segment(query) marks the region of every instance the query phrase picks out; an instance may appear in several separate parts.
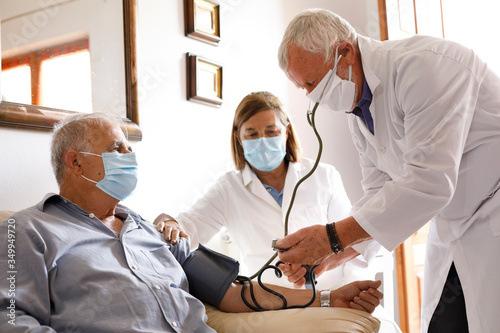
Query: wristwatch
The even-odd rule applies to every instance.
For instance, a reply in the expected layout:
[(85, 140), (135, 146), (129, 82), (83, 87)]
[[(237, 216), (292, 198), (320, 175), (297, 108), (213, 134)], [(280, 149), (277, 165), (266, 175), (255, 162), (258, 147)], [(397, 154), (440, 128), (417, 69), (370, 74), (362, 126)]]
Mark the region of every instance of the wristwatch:
[(321, 291), (320, 292), (320, 301), (321, 307), (330, 307), (330, 294), (331, 290), (323, 290)]

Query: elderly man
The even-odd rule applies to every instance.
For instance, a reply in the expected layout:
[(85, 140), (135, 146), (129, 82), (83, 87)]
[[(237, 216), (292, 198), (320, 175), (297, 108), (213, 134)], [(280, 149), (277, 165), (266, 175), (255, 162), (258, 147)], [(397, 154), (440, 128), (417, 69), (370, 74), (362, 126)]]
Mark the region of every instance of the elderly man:
[(446, 40), (423, 36), (416, 36), (405, 40), (380, 42), (358, 35), (351, 25), (333, 12), (318, 9), (305, 11), (292, 20), (285, 32), (279, 51), (280, 67), (297, 87), (305, 90), (312, 101), (328, 109), (347, 113), (350, 130), (361, 161), (364, 196), (353, 208), (351, 217), (326, 226), (319, 225), (303, 229), (281, 240), (277, 246), (292, 249), (279, 255), (284, 262), (309, 264), (320, 262), (331, 255), (351, 246), (362, 253), (367, 247), (367, 240), (373, 238), (390, 251), (432, 219), (426, 255), (422, 324), (422, 332), (495, 332), (500, 328), (498, 278), (500, 271), (497, 256), (500, 251), (500, 148), (500, 79), (470, 49)]
[[(91, 114), (70, 116), (55, 128), (52, 145), (52, 161), (60, 191), (59, 195), (49, 194), (37, 205), (14, 214), (0, 225), (0, 246), (3, 250), (0, 255), (2, 287), (0, 291), (2, 319), (0, 326), (2, 332), (53, 331), (98, 332), (214, 332), (206, 324), (205, 305), (188, 292), (225, 311), (234, 312), (251, 311), (241, 299), (241, 284), (232, 283), (237, 273), (237, 263), (208, 251), (191, 254), (186, 239), (180, 239), (175, 246), (166, 242), (163, 236), (137, 214), (118, 203), (134, 191), (137, 180), (137, 164), (136, 159), (117, 121), (104, 115)], [(376, 289), (380, 283), (373, 281), (360, 281), (332, 292), (330, 298), (331, 306), (351, 307), (372, 312), (382, 296)], [(295, 291), (276, 287), (287, 299), (290, 305), (306, 303), (311, 296), (307, 290)], [(280, 300), (255, 286), (256, 299), (270, 309), (281, 306)], [(203, 263), (206, 253), (210, 255), (209, 260), (220, 259), (224, 265), (214, 266), (213, 262)], [(15, 259), (10, 258), (6, 250), (11, 243), (15, 246)], [(10, 292), (8, 286), (11, 276), (15, 278), (15, 289)], [(311, 306), (320, 306), (318, 298)]]

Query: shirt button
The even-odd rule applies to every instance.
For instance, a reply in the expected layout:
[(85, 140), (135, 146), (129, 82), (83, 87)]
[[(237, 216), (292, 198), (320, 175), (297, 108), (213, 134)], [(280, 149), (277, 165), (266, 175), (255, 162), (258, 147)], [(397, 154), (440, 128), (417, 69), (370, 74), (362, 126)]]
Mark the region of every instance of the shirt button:
[(133, 265), (132, 268), (135, 270), (137, 270), (137, 266)]
[(384, 154), (386, 151), (386, 147), (384, 146), (379, 146), (378, 149), (381, 154)]
[(153, 286), (158, 290), (160, 290), (160, 286), (158, 285)]
[(271, 192), (272, 189), (271, 188), (267, 188), (267, 191), (270, 192)]
[(177, 327), (178, 326), (176, 322), (172, 322), (172, 326), (175, 327)]
[(90, 213), (89, 216), (90, 218), (94, 218), (96, 216), (92, 213)]

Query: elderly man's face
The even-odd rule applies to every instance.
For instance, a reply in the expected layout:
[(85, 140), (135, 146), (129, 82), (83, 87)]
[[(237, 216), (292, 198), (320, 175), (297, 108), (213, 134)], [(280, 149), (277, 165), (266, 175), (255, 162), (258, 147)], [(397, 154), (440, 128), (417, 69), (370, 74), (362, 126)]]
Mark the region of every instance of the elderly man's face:
[[(115, 152), (122, 153), (130, 153), (132, 149), (119, 126), (108, 122), (103, 128), (95, 127), (89, 131), (89, 137), (91, 141), (91, 148), (89, 152), (99, 155), (103, 153)], [(85, 161), (84, 168), (84, 174), (89, 178), (96, 181), (99, 181), (103, 179), (105, 174), (102, 158), (92, 155), (85, 155), (84, 160)]]
[(304, 50), (292, 44), (289, 48), (288, 68), (286, 74), (289, 79), (294, 83), (296, 87), (306, 90), (307, 94), (311, 93), (314, 89), (321, 81), (333, 66), (333, 63), (324, 63), (324, 57)]
[(117, 125), (110, 123), (105, 123), (104, 129), (98, 128), (93, 128), (89, 134), (92, 139), (92, 152), (98, 154), (107, 152), (131, 153), (131, 148), (120, 127)]

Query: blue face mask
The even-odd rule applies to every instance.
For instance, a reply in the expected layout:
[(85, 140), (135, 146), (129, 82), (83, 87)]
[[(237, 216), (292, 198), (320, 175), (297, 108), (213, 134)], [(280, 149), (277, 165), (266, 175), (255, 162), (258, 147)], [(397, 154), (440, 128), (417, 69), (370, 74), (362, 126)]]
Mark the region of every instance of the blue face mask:
[(243, 140), (242, 142), (245, 158), (252, 166), (261, 171), (270, 171), (276, 169), (282, 162), (286, 154), (286, 150), (283, 139), (283, 136), (270, 137), (262, 137), (258, 139), (250, 140)]
[(97, 187), (109, 195), (121, 201), (131, 195), (135, 188), (137, 183), (137, 174), (138, 164), (136, 160), (135, 152), (127, 153), (119, 153), (115, 152), (109, 153), (103, 153), (101, 155), (85, 152), (81, 152), (79, 153), (100, 157), (102, 158), (105, 171), (105, 176), (101, 181), (97, 182), (81, 175), (83, 178), (96, 184)]

